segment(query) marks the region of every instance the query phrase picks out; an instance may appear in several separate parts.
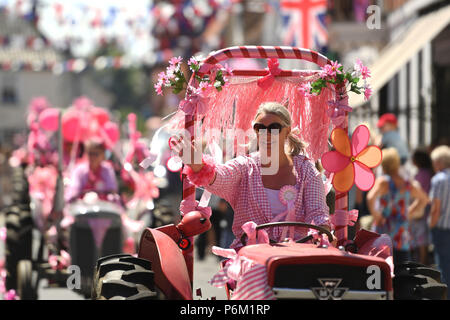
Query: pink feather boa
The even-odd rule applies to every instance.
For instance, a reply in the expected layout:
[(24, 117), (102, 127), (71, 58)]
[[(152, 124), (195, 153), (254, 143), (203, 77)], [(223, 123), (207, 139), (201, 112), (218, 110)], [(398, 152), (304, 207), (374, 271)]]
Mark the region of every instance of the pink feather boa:
[(213, 178), (215, 174), (216, 169), (216, 165), (213, 157), (206, 155), (202, 155), (202, 162), (203, 166), (201, 170), (195, 173), (190, 167), (186, 165), (183, 170), (183, 173), (187, 175), (188, 179), (195, 185), (199, 187), (208, 185)]

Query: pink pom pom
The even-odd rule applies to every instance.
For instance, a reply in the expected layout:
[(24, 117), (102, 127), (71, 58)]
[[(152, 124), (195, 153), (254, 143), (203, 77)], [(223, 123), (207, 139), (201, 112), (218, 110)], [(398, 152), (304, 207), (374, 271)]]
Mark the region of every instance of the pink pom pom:
[(188, 179), (196, 186), (204, 186), (208, 185), (213, 178), (215, 174), (215, 169), (216, 167), (215, 162), (213, 157), (207, 155), (203, 155), (202, 158), (203, 168), (198, 172), (194, 172), (188, 165), (183, 169), (183, 173), (187, 175)]

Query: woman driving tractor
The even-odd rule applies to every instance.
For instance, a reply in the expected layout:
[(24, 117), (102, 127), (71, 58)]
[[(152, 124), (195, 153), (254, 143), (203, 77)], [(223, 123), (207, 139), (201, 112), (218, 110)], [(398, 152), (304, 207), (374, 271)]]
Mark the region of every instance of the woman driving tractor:
[(88, 161), (83, 161), (75, 167), (71, 176), (70, 182), (65, 195), (66, 200), (70, 202), (75, 200), (84, 194), (91, 191), (104, 194), (107, 193), (117, 193), (118, 189), (116, 178), (113, 168), (105, 159), (105, 146), (102, 141), (93, 139), (85, 142), (85, 151), (87, 155)]
[[(261, 224), (283, 220), (309, 223), (330, 230), (329, 219), (329, 208), (327, 207), (325, 189), (319, 173), (312, 162), (302, 155), (304, 144), (295, 134), (295, 130), (291, 129), (291, 117), (287, 108), (279, 103), (269, 102), (260, 105), (253, 122), (253, 129), (257, 136), (257, 152), (253, 152), (248, 156), (239, 156), (223, 164), (218, 164), (206, 155), (202, 155), (202, 163), (198, 164), (194, 163), (194, 154), (197, 149), (182, 138), (178, 137), (176, 148), (186, 165), (184, 172), (192, 183), (205, 189), (227, 200), (233, 208), (235, 215), (232, 230), (236, 237), (230, 247), (236, 249), (244, 246), (239, 239), (243, 233), (242, 227), (245, 223), (251, 221), (257, 224)], [(268, 235), (271, 240), (279, 242), (285, 238), (284, 228), (277, 227), (268, 230)], [(306, 235), (306, 229), (296, 227), (293, 239), (298, 240)], [(191, 159), (182, 158), (185, 150), (191, 151)]]

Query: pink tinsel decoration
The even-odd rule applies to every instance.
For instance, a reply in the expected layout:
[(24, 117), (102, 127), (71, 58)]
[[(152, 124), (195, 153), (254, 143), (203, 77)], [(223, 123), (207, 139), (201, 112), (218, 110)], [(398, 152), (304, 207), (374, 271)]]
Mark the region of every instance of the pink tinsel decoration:
[[(257, 110), (261, 103), (273, 101), (288, 105), (289, 110), (292, 118), (292, 128), (298, 126), (300, 129), (300, 138), (307, 143), (306, 154), (311, 158), (315, 160), (319, 159), (322, 153), (328, 150), (328, 129), (331, 122), (325, 112), (328, 108), (327, 102), (332, 99), (334, 94), (331, 90), (326, 89), (322, 91), (321, 95), (305, 98), (297, 89), (303, 82), (298, 79), (288, 78), (276, 78), (271, 87), (266, 90), (261, 90), (258, 86), (256, 81), (237, 84), (230, 83), (229, 87), (221, 92), (213, 92), (210, 107), (208, 114), (203, 123), (202, 132), (203, 133), (212, 128), (221, 129), (241, 129), (245, 131), (250, 129)], [(315, 73), (310, 71), (305, 71), (305, 76), (313, 75)], [(208, 143), (213, 141), (220, 142), (212, 137), (208, 137)], [(235, 112), (233, 115), (233, 104), (235, 104)], [(235, 120), (233, 124), (233, 117)]]
[(189, 166), (184, 166), (183, 173), (187, 175), (188, 179), (197, 186), (203, 186), (208, 185), (213, 178), (215, 174), (215, 163), (213, 158), (207, 155), (202, 155), (202, 161), (204, 165), (202, 169), (198, 172), (194, 172)]
[[(305, 97), (298, 89), (301, 85), (306, 84), (319, 75), (319, 71), (303, 71), (301, 77), (276, 77), (272, 85), (265, 90), (261, 90), (257, 82), (261, 77), (233, 77), (228, 84), (222, 91), (212, 90), (209, 96), (209, 102), (208, 109), (204, 115), (200, 115), (197, 119), (196, 126), (201, 125), (201, 134), (209, 146), (213, 142), (223, 145), (223, 138), (235, 137), (238, 130), (245, 132), (251, 132), (251, 124), (260, 105), (265, 102), (278, 102), (288, 106), (292, 119), (292, 128), (298, 126), (300, 130), (299, 138), (307, 144), (305, 152), (310, 159), (317, 161), (324, 152), (328, 151), (328, 139), (330, 120), (327, 115), (328, 101), (335, 99), (335, 93), (329, 89), (323, 89), (319, 96)], [(184, 130), (185, 114), (180, 110), (171, 118), (169, 128), (172, 130)], [(245, 141), (239, 141), (240, 145), (249, 142), (247, 137)], [(234, 145), (236, 149), (236, 140)]]

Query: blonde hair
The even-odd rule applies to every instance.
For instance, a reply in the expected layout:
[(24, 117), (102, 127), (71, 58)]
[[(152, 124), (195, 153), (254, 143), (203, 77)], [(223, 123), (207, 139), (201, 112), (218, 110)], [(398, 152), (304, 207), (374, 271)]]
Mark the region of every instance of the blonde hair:
[(400, 162), (400, 157), (396, 149), (394, 148), (384, 148), (386, 149), (382, 149), (382, 163), (381, 161), (382, 168), (385, 174), (392, 175), (396, 173), (400, 167), (401, 161)]
[[(254, 122), (261, 114), (271, 114), (275, 115), (279, 117), (283, 126), (290, 127), (292, 123), (290, 114), (287, 108), (283, 105), (279, 103), (275, 102), (265, 102), (260, 105), (258, 109), (254, 118)], [(295, 156), (303, 152), (305, 147), (305, 143), (298, 137), (294, 134), (292, 130), (287, 137), (288, 145), (289, 149), (288, 150), (288, 155)]]
[(444, 169), (450, 167), (450, 148), (446, 145), (442, 145), (437, 147), (432, 151), (430, 156), (433, 162), (438, 162), (442, 165)]

